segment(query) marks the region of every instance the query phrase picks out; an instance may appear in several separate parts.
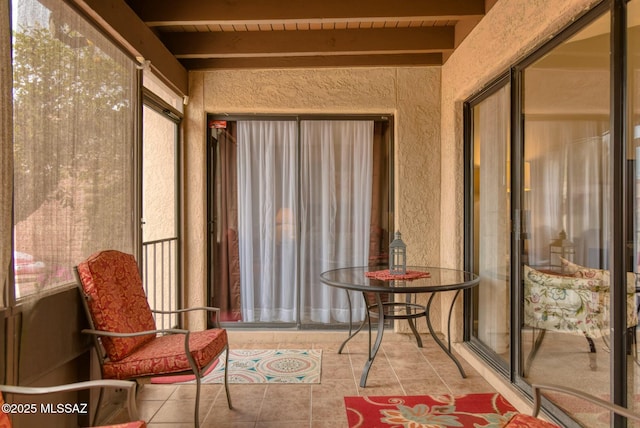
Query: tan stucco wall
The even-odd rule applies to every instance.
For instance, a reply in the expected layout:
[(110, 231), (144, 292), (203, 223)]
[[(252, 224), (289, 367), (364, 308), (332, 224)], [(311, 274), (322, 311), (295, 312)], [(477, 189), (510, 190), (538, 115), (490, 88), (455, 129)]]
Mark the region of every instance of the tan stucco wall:
[[(441, 195), (441, 260), (443, 265), (449, 267), (463, 267), (463, 198), (464, 194), (463, 179), (463, 102), (510, 68), (591, 6), (599, 2), (592, 0), (500, 0), (495, 5), (442, 67), (441, 150), (442, 160)], [(452, 333), (453, 340), (460, 340), (462, 332), (461, 310), (457, 310), (452, 323), (455, 329)], [(452, 295), (442, 299), (442, 305), (448, 305)]]
[(185, 264), (185, 282), (188, 286), (187, 302), (190, 306), (204, 304), (206, 293), (206, 156), (205, 139), (206, 113), (239, 114), (254, 113), (269, 114), (310, 113), (343, 114), (392, 114), (395, 121), (395, 227), (401, 230), (408, 247), (408, 263), (438, 265), (440, 253), (440, 83), (440, 67), (422, 67), (418, 68), (380, 68), (226, 71), (190, 72), (190, 100), (186, 109), (185, 132), (184, 248)]
[[(395, 179), (396, 227), (402, 231), (409, 247), (409, 263), (463, 267), (463, 133), (462, 106), (464, 101), (530, 53), (578, 16), (599, 2), (595, 0), (499, 0), (441, 68), (381, 68), (191, 72), (190, 77), (190, 102), (186, 109), (185, 136), (185, 206), (185, 283), (189, 285), (188, 304), (202, 304), (205, 298), (206, 266), (205, 145), (205, 113), (309, 113), (354, 114), (358, 113), (391, 114), (395, 115)], [(460, 300), (453, 321), (452, 339), (460, 340), (462, 329)], [(448, 307), (452, 295), (442, 298), (442, 307)], [(444, 310), (438, 325), (444, 325)]]

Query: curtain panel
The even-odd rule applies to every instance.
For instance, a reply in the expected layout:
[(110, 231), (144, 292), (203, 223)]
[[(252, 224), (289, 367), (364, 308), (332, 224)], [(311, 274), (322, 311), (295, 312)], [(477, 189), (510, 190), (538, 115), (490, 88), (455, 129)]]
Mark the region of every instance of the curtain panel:
[(297, 268), (296, 239), (294, 228), (297, 211), (296, 181), (297, 173), (296, 162), (297, 129), (296, 122), (262, 121), (239, 121), (238, 129), (238, 223), (241, 277), (241, 296), (243, 320), (249, 322), (296, 322), (297, 283), (296, 272)]
[[(385, 208), (388, 197), (387, 149), (383, 127), (370, 120), (250, 120), (246, 121), (225, 121), (212, 127), (213, 168), (212, 175), (215, 182), (212, 198), (215, 211), (216, 242), (212, 245), (213, 279), (212, 290), (214, 306), (221, 307), (223, 320), (256, 323), (343, 323), (349, 321), (349, 306), (346, 292), (320, 284), (319, 276), (322, 271), (345, 266), (387, 265), (387, 226), (389, 213)], [(359, 293), (351, 293), (353, 322), (365, 319), (365, 304)]]
[[(369, 262), (369, 251), (371, 235), (374, 122), (368, 121), (327, 120), (323, 121), (303, 121), (301, 125), (301, 162), (302, 176), (300, 196), (301, 204), (301, 276), (301, 304), (305, 315), (314, 323), (347, 322), (349, 318), (349, 308), (346, 293), (342, 290), (321, 284), (318, 279), (321, 272), (345, 266), (366, 266)], [(365, 318), (365, 302), (354, 293), (351, 297), (353, 318), (358, 321)]]
[(213, 245), (213, 273), (214, 277), (212, 293), (212, 305), (221, 309), (221, 318), (225, 321), (238, 321), (242, 319), (240, 296), (240, 269), (238, 236), (237, 167), (237, 127), (235, 122), (230, 121), (225, 123), (226, 128), (215, 129), (215, 135), (211, 144), (215, 144), (216, 156), (214, 176), (215, 180), (214, 197), (217, 209), (216, 241)]

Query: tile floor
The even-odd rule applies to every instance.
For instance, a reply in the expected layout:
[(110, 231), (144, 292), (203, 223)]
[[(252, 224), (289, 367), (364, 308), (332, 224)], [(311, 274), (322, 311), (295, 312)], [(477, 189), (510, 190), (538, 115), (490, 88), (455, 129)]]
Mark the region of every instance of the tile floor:
[[(228, 330), (230, 347), (253, 349), (279, 348), (300, 349), (312, 348), (323, 349), (321, 383), (304, 385), (261, 384), (247, 385), (230, 384), (234, 410), (228, 410), (223, 387), (219, 385), (203, 385), (201, 392), (200, 419), (202, 428), (272, 428), (307, 427), (312, 428), (347, 427), (343, 397), (350, 395), (384, 395), (397, 394), (408, 395), (449, 393), (454, 394), (496, 391), (470, 365), (461, 360), (468, 377), (463, 380), (454, 364), (428, 335), (423, 337), (424, 347), (419, 349), (411, 335), (386, 332), (379, 352), (369, 374), (366, 388), (359, 388), (360, 375), (366, 359), (368, 343), (366, 334), (361, 333), (349, 342), (342, 355), (336, 352), (347, 332), (273, 331), (242, 331)], [(192, 427), (195, 385), (145, 385), (138, 394), (138, 407), (141, 415), (148, 423), (150, 428), (173, 427)]]

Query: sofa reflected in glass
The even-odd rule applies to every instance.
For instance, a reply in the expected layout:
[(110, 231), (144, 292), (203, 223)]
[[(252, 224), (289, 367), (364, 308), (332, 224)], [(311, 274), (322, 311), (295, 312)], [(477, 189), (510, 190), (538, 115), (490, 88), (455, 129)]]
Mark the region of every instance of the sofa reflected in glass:
[[(525, 375), (526, 375), (547, 331), (572, 333), (584, 335), (590, 347), (590, 366), (593, 371), (597, 368), (595, 353), (594, 339), (603, 338), (607, 347), (610, 318), (610, 271), (584, 267), (563, 259), (562, 274), (525, 265), (523, 274), (524, 280), (524, 325), (533, 328), (533, 344), (525, 365)], [(636, 290), (637, 274), (628, 271), (626, 288), (627, 296), (627, 328), (634, 328), (639, 323), (636, 305)]]

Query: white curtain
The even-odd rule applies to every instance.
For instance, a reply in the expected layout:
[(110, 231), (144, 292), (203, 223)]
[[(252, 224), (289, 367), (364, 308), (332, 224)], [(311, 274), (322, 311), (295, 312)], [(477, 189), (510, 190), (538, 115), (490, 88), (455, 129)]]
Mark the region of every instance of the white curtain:
[[(372, 153), (374, 125), (372, 121), (302, 121), (301, 126), (301, 188), (300, 193), (301, 235), (301, 300), (306, 321), (327, 323), (348, 321), (349, 313), (346, 291), (319, 283), (319, 274), (325, 270), (349, 266), (363, 266), (368, 264), (370, 226), (371, 219), (372, 171)], [(364, 302), (361, 295), (352, 292), (353, 320), (362, 320), (364, 316)]]
[[(345, 292), (320, 283), (319, 276), (322, 271), (343, 266), (364, 265), (368, 263), (371, 205), (373, 121), (302, 121), (300, 127), (300, 152), (296, 151), (298, 132), (297, 123), (292, 121), (239, 121), (237, 134), (238, 150), (238, 218), (242, 314), (244, 322), (297, 322), (299, 317), (304, 322), (348, 322), (348, 304)], [(364, 302), (360, 295), (352, 294), (354, 320), (361, 320), (364, 316)], [(303, 313), (298, 317), (298, 288)], [(301, 184), (298, 188), (298, 170)], [(298, 287), (298, 272), (301, 286)]]
[(238, 220), (242, 314), (245, 322), (296, 322), (297, 292), (296, 272), (297, 268), (295, 223), (297, 215), (296, 181), (297, 175), (296, 122), (260, 121), (239, 121), (237, 134), (238, 152)]

